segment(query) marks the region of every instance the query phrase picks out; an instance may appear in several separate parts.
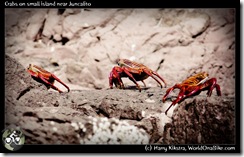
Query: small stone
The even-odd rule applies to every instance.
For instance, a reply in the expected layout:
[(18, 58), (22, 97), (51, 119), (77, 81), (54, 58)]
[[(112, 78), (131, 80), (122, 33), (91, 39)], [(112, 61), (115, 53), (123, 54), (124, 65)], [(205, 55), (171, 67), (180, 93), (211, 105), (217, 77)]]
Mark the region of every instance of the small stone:
[(144, 100), (148, 103), (155, 103), (155, 100), (149, 99)]
[(59, 102), (57, 100), (54, 104), (54, 107), (58, 107), (59, 106)]
[(82, 140), (80, 140), (80, 144), (84, 144), (84, 141)]
[(58, 129), (55, 127), (53, 127), (53, 131), (56, 132), (57, 132)]
[(71, 126), (75, 128), (75, 130), (78, 130), (79, 128), (78, 124), (74, 122), (73, 123), (72, 121)]
[(63, 40), (62, 39), (61, 35), (59, 34), (55, 34), (53, 38), (55, 39), (53, 40), (59, 41)]
[(144, 112), (146, 111), (141, 111), (141, 115), (144, 119), (146, 113)]
[(92, 135), (90, 133), (87, 138), (90, 139), (92, 138)]
[(83, 26), (83, 27), (87, 28), (85, 27), (89, 27), (89, 24), (88, 23), (84, 23)]
[(86, 132), (86, 128), (83, 128), (82, 131), (85, 132)]
[(224, 62), (225, 67), (230, 68), (233, 64), (233, 62)]

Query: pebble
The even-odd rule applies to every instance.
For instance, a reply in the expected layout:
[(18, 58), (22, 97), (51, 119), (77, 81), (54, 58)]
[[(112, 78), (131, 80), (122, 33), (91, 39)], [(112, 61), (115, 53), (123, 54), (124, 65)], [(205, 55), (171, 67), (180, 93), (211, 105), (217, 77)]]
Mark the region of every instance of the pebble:
[(145, 102), (150, 103), (155, 103), (155, 100), (151, 99), (146, 99)]
[(53, 131), (56, 132), (57, 132), (58, 129), (55, 127), (53, 127)]

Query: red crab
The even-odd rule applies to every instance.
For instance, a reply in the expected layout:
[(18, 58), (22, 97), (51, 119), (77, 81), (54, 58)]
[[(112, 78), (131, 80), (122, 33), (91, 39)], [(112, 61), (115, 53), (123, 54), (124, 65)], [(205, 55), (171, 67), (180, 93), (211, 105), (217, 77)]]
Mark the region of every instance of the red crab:
[(208, 79), (208, 73), (204, 72), (202, 72), (188, 78), (181, 83), (180, 84), (176, 84), (172, 87), (168, 89), (167, 89), (166, 93), (163, 98), (163, 101), (164, 103), (171, 91), (172, 92), (175, 88), (180, 89), (180, 91), (177, 98), (175, 99), (165, 112), (166, 116), (168, 111), (173, 105), (174, 105), (179, 102), (188, 97), (200, 94), (202, 92), (200, 91), (208, 90), (207, 95), (209, 97), (210, 97), (215, 87), (216, 89), (218, 97), (219, 96), (221, 96), (220, 86), (217, 83), (217, 79), (215, 78)]
[(110, 88), (113, 88), (113, 84), (115, 84), (116, 88), (124, 89), (124, 85), (121, 79), (123, 77), (127, 77), (136, 84), (136, 85), (140, 92), (141, 92), (141, 90), (140, 85), (136, 82), (138, 81), (142, 81), (142, 82), (146, 88), (146, 85), (144, 81), (143, 80), (147, 79), (149, 76), (156, 80), (161, 87), (162, 89), (162, 85), (160, 82), (155, 76), (156, 76), (161, 80), (164, 82), (166, 88), (166, 83), (164, 80), (159, 74), (145, 66), (145, 65), (131, 61), (127, 59), (117, 59), (116, 62), (117, 62), (119, 66), (115, 66), (110, 73), (109, 78), (109, 82)]
[(46, 85), (46, 86), (49, 90), (50, 87), (54, 89), (55, 90), (56, 90), (60, 93), (62, 93), (62, 91), (57, 88), (57, 87), (53, 85), (55, 80), (56, 80), (66, 87), (68, 89), (68, 93), (70, 91), (69, 87), (65, 84), (58, 78), (53, 74), (43, 69), (42, 68), (32, 64), (29, 64), (29, 67), (27, 69), (28, 72), (36, 81), (41, 82)]

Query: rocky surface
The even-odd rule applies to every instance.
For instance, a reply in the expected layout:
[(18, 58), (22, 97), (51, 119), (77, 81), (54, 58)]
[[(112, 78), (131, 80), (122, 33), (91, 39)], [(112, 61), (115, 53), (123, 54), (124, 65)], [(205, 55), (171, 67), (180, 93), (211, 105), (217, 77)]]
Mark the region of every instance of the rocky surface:
[[(234, 97), (218, 97), (215, 92), (209, 99), (204, 92), (196, 97), (187, 99), (182, 103), (171, 108), (166, 116), (164, 112), (169, 105), (170, 101), (164, 103), (161, 101), (163, 94), (166, 90), (158, 87), (148, 88), (144, 88), (140, 93), (136, 88), (129, 90), (110, 89), (108, 90), (82, 90), (72, 91), (68, 93), (60, 93), (47, 90), (46, 86), (33, 80), (22, 66), (12, 58), (6, 55), (5, 61), (6, 65), (5, 81), (5, 121), (6, 127), (21, 127), (25, 133), (26, 139), (26, 143), (31, 144), (94, 144), (146, 144), (150, 143), (173, 144), (196, 143), (234, 143), (235, 120), (234, 115)], [(175, 97), (177, 93), (172, 93), (171, 99)]]
[[(19, 126), (24, 129), (27, 143), (42, 143), (46, 144), (59, 143), (69, 144), (74, 143), (154, 143), (173, 144), (196, 143), (235, 143), (235, 133), (235, 31), (234, 33), (235, 23), (234, 15), (236, 10), (230, 9), (59, 9), (5, 9), (5, 51), (6, 55), (5, 62), (5, 109), (6, 126)], [(126, 90), (108, 89), (108, 76), (117, 58), (127, 58), (143, 64), (158, 72), (166, 81), (169, 87), (185, 79), (196, 72), (207, 71), (211, 77), (216, 77), (218, 83), (221, 87), (222, 96), (218, 97), (214, 91), (211, 97), (207, 99), (205, 91), (195, 97), (188, 99), (173, 107), (166, 116), (164, 112), (178, 93), (177, 89), (171, 94), (172, 98), (164, 103), (161, 100), (167, 89), (158, 87), (156, 81), (151, 78), (145, 80), (147, 87), (140, 92), (135, 88), (133, 82), (126, 78), (122, 79), (126, 86)], [(70, 87), (70, 92), (61, 94), (38, 83), (29, 76), (25, 69), (31, 62), (53, 73)], [(55, 83), (62, 90), (66, 90), (62, 85)], [(117, 130), (122, 130), (118, 134)], [(131, 138), (135, 136), (139, 138)]]

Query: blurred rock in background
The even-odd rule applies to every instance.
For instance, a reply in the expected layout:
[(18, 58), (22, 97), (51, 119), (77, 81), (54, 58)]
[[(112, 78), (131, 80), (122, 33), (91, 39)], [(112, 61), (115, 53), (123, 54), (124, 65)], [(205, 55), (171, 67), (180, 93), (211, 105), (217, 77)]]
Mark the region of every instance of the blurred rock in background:
[[(196, 72), (203, 71), (207, 71), (211, 77), (216, 77), (224, 95), (235, 95), (235, 21), (234, 17), (235, 13), (235, 9), (60, 9), (5, 9), (6, 22), (5, 25), (5, 47), (6, 53), (14, 57), (25, 67), (30, 63), (34, 63), (47, 69), (58, 76), (73, 89), (101, 89), (108, 88), (108, 76), (117, 58), (127, 58), (143, 64), (156, 71), (167, 81), (169, 86), (171, 86)], [(154, 87), (158, 84), (152, 79), (144, 80), (148, 86)], [(124, 79), (126, 85), (132, 85), (128, 79)]]

